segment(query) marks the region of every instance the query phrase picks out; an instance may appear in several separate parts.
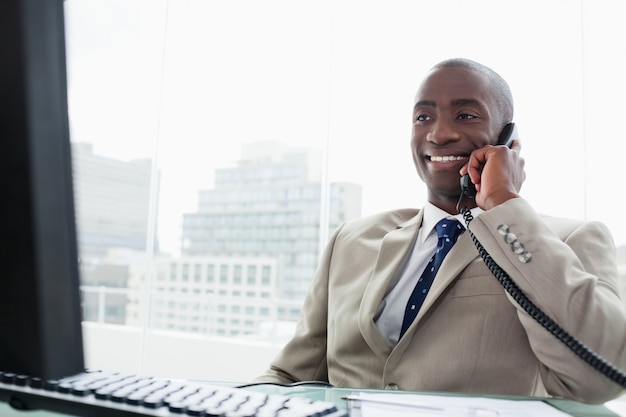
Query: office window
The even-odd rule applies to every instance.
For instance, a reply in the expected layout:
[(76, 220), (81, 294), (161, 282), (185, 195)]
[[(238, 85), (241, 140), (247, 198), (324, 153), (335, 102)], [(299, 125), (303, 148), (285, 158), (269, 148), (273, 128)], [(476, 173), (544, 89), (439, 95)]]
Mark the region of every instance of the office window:
[(190, 281), (189, 280), (189, 264), (184, 263), (182, 266), (181, 280), (184, 282)]
[(228, 282), (228, 276), (229, 266), (227, 265), (221, 265), (220, 268), (220, 283), (224, 284)]
[(252, 286), (256, 285), (256, 277), (253, 272), (252, 275), (249, 270), (248, 274), (247, 279), (247, 284), (248, 286)]
[(240, 285), (242, 282), (242, 266), (240, 265), (236, 265), (234, 266), (233, 275), (233, 284), (238, 285)]
[[(191, 337), (206, 337), (207, 353), (222, 346), (211, 337), (232, 335), (229, 343), (241, 347), (240, 329), (234, 329), (224, 299), (230, 293), (229, 266), (233, 264), (233, 283), (241, 283), (243, 311), (255, 310), (253, 338), (262, 338), (275, 349), (265, 357), (251, 353), (226, 375), (215, 375), (208, 359), (205, 365), (206, 379), (249, 380), (262, 371), (291, 332), (328, 236), (341, 222), (391, 209), (423, 206), (427, 192), (415, 172), (408, 145), (412, 101), (419, 79), (436, 61), (457, 56), (472, 58), (498, 70), (509, 82), (516, 100), (516, 120), (522, 138), (527, 178), (521, 193), (541, 213), (603, 221), (611, 229), (623, 260), (626, 242), (626, 226), (617, 214), (623, 198), (614, 181), (622, 176), (621, 161), (626, 145), (617, 128), (622, 118), (620, 98), (626, 94), (620, 54), (610, 47), (626, 38), (626, 3), (608, 0), (519, 0), (515, 1), (485, 0), (461, 9), (457, 1), (393, 0), (264, 1), (156, 0), (65, 0), (69, 103), (81, 267), (84, 282), (95, 279), (93, 265), (122, 267), (113, 279), (97, 281), (104, 287), (123, 290), (101, 306), (99, 297), (85, 297), (85, 315), (92, 338), (108, 346), (108, 359), (89, 355), (88, 367), (109, 369), (119, 344), (105, 325), (119, 326), (120, 341), (128, 332), (138, 334), (164, 328), (198, 328), (200, 333), (172, 336), (170, 345), (150, 346), (151, 355), (129, 361), (127, 372), (162, 371), (160, 365)], [(200, 302), (202, 325), (173, 324), (180, 303)], [(182, 362), (178, 376), (200, 377), (197, 363)], [(186, 281), (186, 294), (180, 290), (179, 278)], [(117, 324), (99, 322), (114, 315)], [(287, 328), (283, 333), (266, 329)]]
[[(247, 266), (247, 273), (248, 283), (250, 283), (250, 279), (254, 279), (256, 275), (256, 265), (252, 264)], [(254, 282), (253, 280), (252, 284)]]
[(271, 268), (268, 266), (264, 265), (262, 268), (261, 283), (261, 285), (265, 286), (269, 286), (271, 282)]
[(213, 283), (214, 281), (214, 265), (209, 264), (208, 266), (207, 264), (206, 281), (208, 283)]

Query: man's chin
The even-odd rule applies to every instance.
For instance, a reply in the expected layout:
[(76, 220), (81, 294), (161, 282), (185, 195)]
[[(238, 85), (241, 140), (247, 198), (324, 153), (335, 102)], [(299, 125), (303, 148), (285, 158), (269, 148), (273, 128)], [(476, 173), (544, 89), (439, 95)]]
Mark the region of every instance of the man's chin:
[(461, 195), (460, 181), (459, 179), (459, 183), (453, 186), (449, 186), (449, 185), (445, 188), (441, 187), (433, 189), (431, 189), (430, 195), (435, 197), (439, 199), (439, 200), (458, 201)]

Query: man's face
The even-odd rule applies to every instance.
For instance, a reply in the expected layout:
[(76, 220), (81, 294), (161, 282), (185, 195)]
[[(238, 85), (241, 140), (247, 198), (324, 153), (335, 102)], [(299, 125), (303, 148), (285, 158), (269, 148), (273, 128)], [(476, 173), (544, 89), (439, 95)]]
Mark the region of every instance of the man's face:
[(440, 207), (458, 199), (460, 194), (460, 168), (466, 163), (471, 152), (488, 144), (495, 144), (499, 133), (496, 103), (485, 76), (479, 73), (464, 68), (452, 67), (433, 70), (423, 82), (418, 90), (414, 103), (411, 145), (413, 158), (418, 174), (427, 186), (429, 201)]

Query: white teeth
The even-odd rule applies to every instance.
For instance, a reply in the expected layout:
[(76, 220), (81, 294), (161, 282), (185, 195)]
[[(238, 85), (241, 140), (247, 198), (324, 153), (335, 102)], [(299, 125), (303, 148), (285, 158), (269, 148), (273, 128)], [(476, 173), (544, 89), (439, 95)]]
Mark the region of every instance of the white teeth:
[(438, 162), (445, 162), (456, 161), (464, 159), (466, 157), (460, 156), (431, 156), (431, 161)]

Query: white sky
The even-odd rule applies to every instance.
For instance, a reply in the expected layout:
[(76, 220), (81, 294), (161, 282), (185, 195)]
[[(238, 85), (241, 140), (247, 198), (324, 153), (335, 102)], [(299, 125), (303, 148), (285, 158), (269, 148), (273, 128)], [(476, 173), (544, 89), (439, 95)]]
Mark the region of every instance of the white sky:
[(626, 226), (618, 224), (616, 215), (622, 201), (622, 157), (626, 150), (621, 102), (626, 93), (626, 82), (621, 73), (622, 54), (614, 47), (626, 38), (626, 28), (621, 20), (626, 14), (626, 2), (614, 0), (579, 1), (563, 0), (484, 1), (356, 0), (229, 0), (66, 0), (70, 118), (73, 140), (93, 143), (95, 152), (125, 160), (157, 156), (162, 176), (159, 235), (163, 248), (177, 251), (182, 212), (195, 211), (196, 191), (212, 186), (213, 170), (235, 163), (242, 143), (266, 139), (324, 148), (328, 139), (329, 178), (362, 183), (364, 191), (363, 214), (404, 206), (422, 206), (426, 194), (413, 168), (409, 150), (410, 118), (413, 95), (421, 76), (436, 62), (454, 56), (468, 57), (491, 66), (509, 81), (516, 100), (516, 120), (522, 137), (528, 177), (522, 192), (538, 210), (550, 214), (602, 220), (611, 227), (618, 245), (626, 244)]

